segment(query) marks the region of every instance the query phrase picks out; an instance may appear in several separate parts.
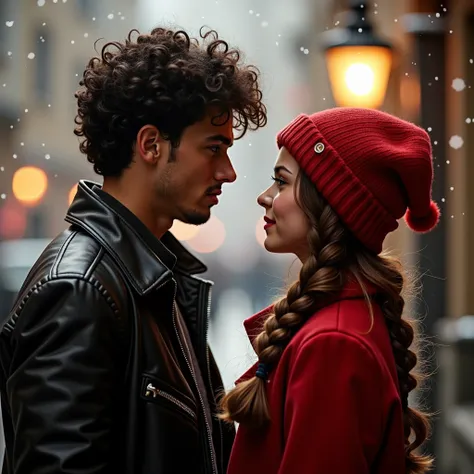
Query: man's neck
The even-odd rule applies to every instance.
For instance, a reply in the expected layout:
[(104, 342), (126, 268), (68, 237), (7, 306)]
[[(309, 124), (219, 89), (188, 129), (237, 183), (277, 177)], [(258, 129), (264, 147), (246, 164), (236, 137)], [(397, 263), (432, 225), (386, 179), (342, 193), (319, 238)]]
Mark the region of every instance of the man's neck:
[(172, 222), (169, 218), (165, 217), (156, 218), (157, 213), (151, 204), (150, 200), (141, 195), (140, 191), (127, 186), (122, 186), (119, 180), (115, 180), (105, 179), (102, 188), (103, 191), (109, 194), (130, 210), (150, 231), (156, 238), (160, 239), (168, 231), (171, 226)]

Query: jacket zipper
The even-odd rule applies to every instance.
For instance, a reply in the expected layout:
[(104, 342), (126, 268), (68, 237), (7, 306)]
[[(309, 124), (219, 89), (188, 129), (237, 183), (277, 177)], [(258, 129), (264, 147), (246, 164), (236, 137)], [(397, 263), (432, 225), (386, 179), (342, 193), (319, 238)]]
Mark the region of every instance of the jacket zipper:
[(177, 290), (176, 286), (176, 282), (174, 282), (174, 290), (173, 303), (172, 316), (173, 324), (175, 331), (181, 350), (183, 356), (187, 364), (189, 370), (193, 379), (196, 390), (198, 394), (204, 418), (204, 419), (208, 441), (209, 455), (210, 453), (212, 474), (217, 474), (216, 461), (214, 453), (212, 447), (213, 445), (211, 431), (205, 408), (204, 403), (195, 375), (194, 371), (184, 349), (183, 342), (179, 333), (176, 322), (175, 306), (176, 302), (176, 294)]
[(176, 405), (195, 419), (198, 418), (196, 414), (193, 410), (176, 398), (168, 393), (156, 388), (152, 383), (148, 383), (146, 388), (145, 397), (151, 397), (155, 398), (159, 396), (168, 400)]
[[(205, 325), (205, 349), (207, 369), (207, 373), (210, 390), (211, 394), (213, 398), (214, 405), (218, 408), (217, 402), (214, 393), (214, 389), (212, 384), (212, 380), (210, 368), (209, 347), (208, 340), (208, 336), (209, 324), (211, 309), (211, 305), (212, 287), (208, 284), (206, 284), (207, 288), (206, 296), (207, 296), (206, 314)], [(222, 426), (222, 421), (218, 418), (219, 435), (220, 435), (221, 457), (220, 461), (222, 474), (224, 472), (224, 446)]]

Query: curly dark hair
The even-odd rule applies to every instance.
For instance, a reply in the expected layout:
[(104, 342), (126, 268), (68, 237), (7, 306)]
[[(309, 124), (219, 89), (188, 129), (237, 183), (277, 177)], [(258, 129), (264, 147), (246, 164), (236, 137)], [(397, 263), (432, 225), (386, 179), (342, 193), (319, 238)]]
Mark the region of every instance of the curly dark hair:
[[(255, 130), (266, 125), (267, 114), (259, 84), (259, 72), (257, 68), (242, 63), (240, 52), (219, 38), (216, 31), (200, 29), (201, 42), (181, 30), (177, 31), (163, 28), (155, 28), (148, 34), (141, 34), (135, 29), (130, 31), (124, 43), (112, 42), (105, 44), (99, 57), (91, 58), (80, 82), (81, 87), (75, 94), (78, 105), (74, 134), (84, 138), (80, 144), (80, 150), (94, 166), (94, 172), (104, 176), (118, 176), (130, 165), (136, 136), (141, 127), (148, 124), (156, 126), (164, 138), (170, 141), (173, 148), (177, 147), (184, 129), (203, 119), (211, 106), (215, 106), (233, 120), (233, 126), (237, 133), (236, 139), (241, 138), (248, 129)], [(138, 34), (134, 41), (131, 36)]]

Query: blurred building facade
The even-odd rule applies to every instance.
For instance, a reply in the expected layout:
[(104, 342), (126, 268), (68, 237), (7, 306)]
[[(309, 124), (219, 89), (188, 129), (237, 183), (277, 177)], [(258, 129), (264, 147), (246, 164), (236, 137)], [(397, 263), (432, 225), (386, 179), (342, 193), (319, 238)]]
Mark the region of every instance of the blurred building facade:
[[(49, 239), (65, 228), (64, 216), (77, 181), (82, 178), (98, 179), (84, 156), (80, 154), (77, 137), (73, 134), (76, 103), (74, 96), (87, 61), (97, 54), (93, 44), (98, 38), (97, 52), (107, 40), (123, 39), (131, 28), (136, 26), (136, 2), (127, 0), (1, 0), (0, 5), (0, 164), (0, 239), (5, 241), (0, 260), (7, 269), (1, 277), (8, 290), (14, 291), (31, 261), (35, 259), (44, 244), (36, 239)], [(3, 297), (3, 306), (9, 305)]]
[[(17, 218), (2, 219), (2, 232), (5, 237), (51, 237), (64, 228), (63, 217), (68, 204), (70, 190), (80, 177), (94, 177), (85, 157), (79, 153), (77, 139), (73, 133), (76, 104), (74, 96), (87, 61), (95, 54), (94, 41), (100, 36), (108, 40), (123, 38), (130, 28), (134, 27), (136, 2), (126, 0), (106, 0), (98, 2), (93, 0), (2, 0), (0, 10), (1, 25), (0, 48), (0, 117), (0, 137), (2, 141), (0, 183), (4, 211), (10, 216), (16, 214)], [(34, 166), (46, 172), (46, 183), (29, 182), (25, 173), (24, 185), (28, 188), (46, 186), (45, 195), (24, 206), (19, 203), (12, 188), (14, 173), (23, 166)], [(16, 192), (23, 192), (19, 182)], [(96, 46), (99, 51), (103, 41)]]

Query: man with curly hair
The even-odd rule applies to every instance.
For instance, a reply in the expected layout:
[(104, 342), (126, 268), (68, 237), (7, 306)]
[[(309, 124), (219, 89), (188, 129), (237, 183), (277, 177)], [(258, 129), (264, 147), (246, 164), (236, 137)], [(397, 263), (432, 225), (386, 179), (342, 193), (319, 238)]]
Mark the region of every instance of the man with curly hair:
[(65, 218), (71, 227), (53, 240), (31, 270), (0, 332), (0, 386), (6, 446), (3, 474), (174, 474), (195, 473), (224, 474), (235, 432), (216, 418), (217, 398), (223, 389), (220, 374), (207, 343), (211, 283), (195, 276), (207, 269), (168, 232), (174, 220), (197, 225), (207, 221), (224, 183), (234, 182), (236, 175), (228, 155), (229, 147), (249, 129), (256, 130), (267, 123), (257, 69), (242, 63), (238, 50), (230, 48), (213, 30), (191, 40), (186, 32), (157, 28), (147, 35), (132, 31), (124, 42), (107, 43), (98, 57), (90, 60), (76, 95), (78, 106), (75, 134), (81, 137), (80, 149), (103, 179), (103, 186), (83, 180)]

